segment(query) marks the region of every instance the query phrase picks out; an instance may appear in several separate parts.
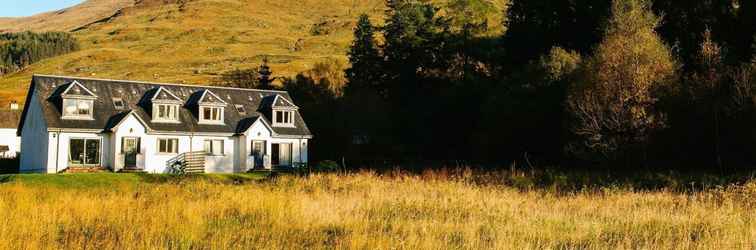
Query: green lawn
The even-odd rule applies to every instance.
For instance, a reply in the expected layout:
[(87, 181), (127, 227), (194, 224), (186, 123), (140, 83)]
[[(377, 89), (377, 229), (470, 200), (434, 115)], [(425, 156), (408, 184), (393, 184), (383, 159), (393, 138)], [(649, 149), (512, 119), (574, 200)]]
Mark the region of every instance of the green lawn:
[(164, 174), (145, 174), (123, 173), (89, 173), (85, 174), (10, 174), (0, 175), (0, 184), (4, 184), (19, 183), (32, 186), (41, 185), (76, 188), (108, 187), (126, 185), (137, 185), (147, 183), (178, 183), (186, 181), (199, 180), (203, 180), (223, 184), (236, 184), (262, 180), (268, 177), (268, 173), (221, 174), (209, 174), (181, 176)]

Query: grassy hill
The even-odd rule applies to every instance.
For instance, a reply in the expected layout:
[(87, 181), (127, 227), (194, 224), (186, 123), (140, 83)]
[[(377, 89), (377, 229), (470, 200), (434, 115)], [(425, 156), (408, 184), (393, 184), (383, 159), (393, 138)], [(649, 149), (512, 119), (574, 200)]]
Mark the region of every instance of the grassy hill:
[[(311, 69), (315, 63), (331, 60), (346, 61), (346, 52), (352, 38), (352, 29), (359, 14), (367, 13), (377, 22), (381, 22), (385, 7), (383, 0), (158, 0), (137, 0), (134, 4), (127, 0), (91, 0), (81, 5), (91, 5), (95, 3), (110, 3), (111, 10), (100, 13), (114, 13), (109, 17), (100, 18), (95, 22), (81, 21), (67, 21), (67, 25), (49, 26), (54, 29), (65, 30), (75, 27), (73, 33), (80, 41), (82, 49), (75, 53), (48, 59), (32, 65), (23, 71), (0, 78), (0, 104), (12, 100), (23, 101), (32, 73), (68, 75), (196, 84), (206, 84), (214, 82), (220, 73), (237, 68), (255, 67), (267, 56), (275, 75), (288, 76)], [(490, 22), (499, 25), (506, 0), (494, 0), (498, 10)], [(75, 14), (93, 9), (77, 6), (66, 10), (65, 14)], [(0, 29), (9, 20), (0, 20)], [(37, 26), (30, 24), (29, 29), (35, 30)]]

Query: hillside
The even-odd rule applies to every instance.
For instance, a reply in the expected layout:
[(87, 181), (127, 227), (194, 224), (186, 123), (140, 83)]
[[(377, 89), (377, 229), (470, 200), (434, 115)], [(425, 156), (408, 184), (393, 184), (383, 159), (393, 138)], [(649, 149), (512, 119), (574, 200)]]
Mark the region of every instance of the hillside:
[(32, 16), (20, 18), (0, 18), (0, 33), (5, 32), (14, 32), (30, 30), (33, 31), (68, 31), (76, 29), (88, 24), (111, 16), (121, 9), (130, 6), (134, 6), (134, 0), (90, 0), (72, 7), (60, 10), (43, 13)]
[[(0, 104), (12, 100), (23, 101), (31, 74), (36, 73), (169, 82), (206, 84), (214, 82), (220, 73), (237, 68), (255, 67), (267, 56), (275, 75), (290, 76), (310, 69), (315, 63), (330, 60), (346, 61), (346, 52), (352, 38), (352, 29), (358, 14), (365, 13), (371, 15), (375, 22), (379, 22), (384, 13), (384, 0), (282, 0), (278, 1), (262, 0), (140, 0), (131, 5), (127, 1), (115, 0), (91, 0), (78, 6), (67, 9), (62, 15), (75, 15), (79, 12), (87, 12), (99, 4), (110, 3), (111, 10), (102, 12), (115, 14), (92, 24), (48, 26), (60, 30), (68, 30), (72, 27), (77, 27), (73, 33), (81, 42), (82, 51), (50, 59), (34, 64), (20, 72), (0, 78)], [(497, 11), (497, 15), (490, 22), (499, 25), (503, 11)], [(495, 0), (497, 8), (503, 10), (506, 1)], [(52, 23), (49, 19), (42, 18), (42, 23)], [(35, 30), (36, 25), (31, 25), (27, 28)], [(9, 21), (0, 21), (1, 26)], [(65, 21), (70, 24), (77, 21)]]

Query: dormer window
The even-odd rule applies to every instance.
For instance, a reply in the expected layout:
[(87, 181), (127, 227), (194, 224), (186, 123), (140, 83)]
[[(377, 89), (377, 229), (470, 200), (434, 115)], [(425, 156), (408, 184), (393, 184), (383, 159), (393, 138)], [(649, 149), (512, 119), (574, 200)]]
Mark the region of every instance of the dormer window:
[(228, 104), (212, 92), (208, 90), (203, 90), (197, 103), (198, 105), (198, 110), (199, 124), (224, 125), (224, 108)]
[(294, 127), (294, 111), (290, 110), (278, 110), (274, 111), (274, 119), (273, 126), (290, 127)]
[(94, 101), (97, 97), (94, 93), (85, 87), (77, 81), (74, 81), (67, 85), (60, 95), (62, 99), (62, 119), (83, 120), (93, 120), (94, 106)]
[(94, 100), (77, 99), (67, 98), (63, 100), (63, 119), (72, 119), (89, 120), (93, 119), (93, 112)]
[(203, 123), (223, 123), (223, 108), (221, 107), (201, 107), (201, 113), (200, 122)]
[(295, 118), (295, 113), (299, 108), (290, 101), (284, 97), (280, 95), (275, 95), (272, 100), (271, 108), (272, 112), (273, 127), (296, 127), (294, 122)]
[(180, 123), (179, 113), (182, 102), (180, 98), (179, 98), (164, 87), (160, 87), (155, 90), (150, 100), (152, 103), (152, 122), (161, 123)]
[(175, 104), (153, 104), (153, 112), (157, 111), (153, 116), (153, 122), (179, 122), (179, 115), (178, 117), (179, 109), (179, 105)]

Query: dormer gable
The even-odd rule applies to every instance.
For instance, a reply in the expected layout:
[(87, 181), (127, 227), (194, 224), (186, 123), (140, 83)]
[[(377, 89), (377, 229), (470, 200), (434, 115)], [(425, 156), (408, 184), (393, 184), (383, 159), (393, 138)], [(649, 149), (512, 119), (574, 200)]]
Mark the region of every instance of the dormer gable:
[(156, 91), (152, 96), (150, 100), (153, 103), (171, 103), (182, 104), (183, 100), (167, 89), (161, 86), (156, 89)]
[(227, 105), (227, 102), (226, 102), (221, 98), (211, 91), (206, 89), (201, 91), (201, 95), (198, 101), (199, 106), (200, 105), (208, 105), (223, 106)]
[(180, 123), (180, 111), (183, 101), (177, 96), (167, 89), (161, 86), (160, 86), (146, 93), (149, 101), (145, 106), (150, 108), (153, 123)]
[(61, 119), (70, 120), (93, 120), (94, 108), (94, 101), (98, 98), (93, 92), (77, 81), (73, 80), (70, 84), (61, 86), (61, 87), (65, 86), (59, 95), (60, 101)]
[(206, 89), (194, 94), (199, 96), (196, 101), (197, 109), (198, 124), (213, 125), (224, 125), (225, 115), (225, 108), (227, 104), (224, 100), (211, 91)]
[(296, 115), (297, 110), (298, 112), (299, 107), (293, 104), (292, 102), (281, 95), (275, 93), (275, 95), (267, 97), (269, 99), (268, 104), (271, 119), (273, 127), (288, 127), (292, 128), (296, 127), (295, 123)]
[(87, 88), (77, 81), (74, 80), (66, 86), (64, 90), (61, 92), (60, 96), (63, 98), (74, 98), (91, 99), (95, 99), (98, 97), (92, 91)]

